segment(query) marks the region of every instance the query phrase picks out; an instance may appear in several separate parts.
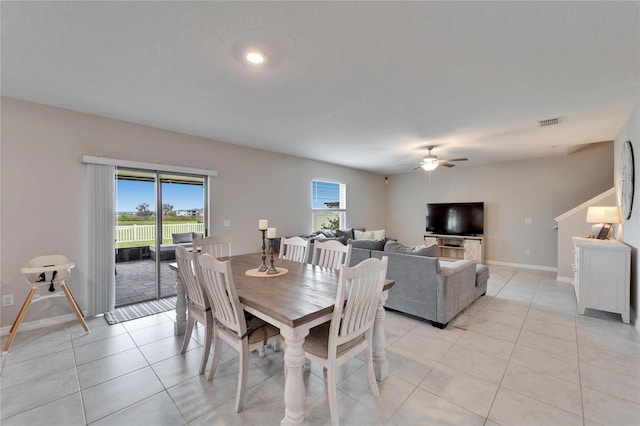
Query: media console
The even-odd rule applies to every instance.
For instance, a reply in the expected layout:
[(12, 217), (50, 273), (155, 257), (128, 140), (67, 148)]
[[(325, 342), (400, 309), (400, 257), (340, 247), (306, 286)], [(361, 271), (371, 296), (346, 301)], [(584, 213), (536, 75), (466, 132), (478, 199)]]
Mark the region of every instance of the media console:
[(424, 240), (425, 244), (437, 244), (439, 249), (439, 257), (445, 259), (457, 260), (462, 259), (466, 259), (474, 261), (483, 265), (485, 258), (484, 237), (478, 236), (462, 236), (434, 234), (424, 234)]

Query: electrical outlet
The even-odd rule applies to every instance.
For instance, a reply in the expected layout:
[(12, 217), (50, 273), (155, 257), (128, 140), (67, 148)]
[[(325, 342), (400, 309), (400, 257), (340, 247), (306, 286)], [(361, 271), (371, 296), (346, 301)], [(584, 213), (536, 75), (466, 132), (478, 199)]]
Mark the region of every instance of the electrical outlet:
[(224, 220), (223, 221), (223, 227), (230, 227), (231, 225), (231, 221), (228, 219)]
[(531, 250), (529, 249), (525, 249), (525, 255), (529, 256), (530, 254), (531, 256)]
[(7, 295), (3, 295), (2, 298), (2, 306), (10, 306), (14, 304), (14, 296), (13, 294), (9, 294)]
[(532, 218), (525, 218), (524, 221), (525, 224), (532, 224)]

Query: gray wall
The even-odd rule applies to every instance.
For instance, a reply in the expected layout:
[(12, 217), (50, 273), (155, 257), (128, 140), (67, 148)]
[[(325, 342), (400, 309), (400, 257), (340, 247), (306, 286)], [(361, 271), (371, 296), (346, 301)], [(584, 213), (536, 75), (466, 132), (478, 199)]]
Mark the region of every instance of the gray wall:
[[(325, 163), (251, 149), (129, 123), (11, 99), (2, 98), (1, 159), (1, 254), (0, 281), (2, 294), (14, 294), (16, 305), (2, 308), (0, 325), (6, 327), (11, 325), (29, 289), (19, 269), (33, 256), (62, 252), (77, 263), (69, 283), (81, 306), (86, 307), (86, 257), (88, 242), (85, 207), (84, 167), (81, 163), (81, 155), (88, 155), (205, 169), (218, 170), (219, 176), (211, 179), (211, 234), (232, 235), (234, 254), (260, 251), (260, 242), (257, 227), (259, 218), (267, 218), (281, 236), (308, 233), (311, 227), (311, 179), (318, 178), (347, 183), (347, 225), (381, 229), (386, 224), (384, 177), (378, 175)], [(29, 321), (71, 313), (63, 297), (47, 302), (41, 302), (32, 306), (24, 321)], [(224, 218), (231, 220), (231, 228), (222, 228)]]
[[(431, 202), (462, 202), (483, 201), (485, 205), (485, 254), (487, 263), (521, 265), (543, 269), (553, 269), (557, 267), (557, 234), (554, 218), (576, 206), (612, 187), (613, 173), (613, 142), (596, 144), (567, 156), (503, 163), (495, 165), (440, 168), (433, 172), (430, 180), (428, 173), (418, 170), (412, 173), (389, 177), (387, 188), (387, 235), (396, 237), (405, 244), (418, 244), (422, 242), (425, 224), (425, 204)], [(525, 218), (532, 218), (532, 224), (525, 224)], [(531, 250), (531, 255), (525, 255), (525, 249)]]

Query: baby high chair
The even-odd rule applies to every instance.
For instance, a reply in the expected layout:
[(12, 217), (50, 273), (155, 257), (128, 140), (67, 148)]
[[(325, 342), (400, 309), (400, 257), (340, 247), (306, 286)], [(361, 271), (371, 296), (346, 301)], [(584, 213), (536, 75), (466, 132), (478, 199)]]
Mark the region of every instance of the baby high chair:
[[(20, 270), (25, 276), (27, 283), (31, 286), (31, 290), (22, 306), (10, 331), (9, 337), (3, 349), (4, 353), (8, 350), (14, 339), (18, 329), (31, 303), (49, 298), (65, 296), (86, 333), (89, 332), (84, 316), (73, 296), (64, 281), (70, 277), (71, 270), (76, 265), (63, 255), (48, 255), (36, 257), (29, 261), (27, 265)], [(36, 296), (37, 286), (48, 285), (48, 294)], [(56, 292), (56, 285), (60, 285), (63, 292)]]

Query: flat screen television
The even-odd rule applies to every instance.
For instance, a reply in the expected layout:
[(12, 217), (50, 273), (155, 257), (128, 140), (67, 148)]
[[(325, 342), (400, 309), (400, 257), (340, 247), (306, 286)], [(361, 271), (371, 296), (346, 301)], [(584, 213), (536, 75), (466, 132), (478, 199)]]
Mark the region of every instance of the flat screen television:
[(484, 234), (484, 202), (466, 202), (464, 203), (428, 203), (426, 209), (426, 231), (434, 234), (455, 235), (472, 236)]

